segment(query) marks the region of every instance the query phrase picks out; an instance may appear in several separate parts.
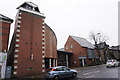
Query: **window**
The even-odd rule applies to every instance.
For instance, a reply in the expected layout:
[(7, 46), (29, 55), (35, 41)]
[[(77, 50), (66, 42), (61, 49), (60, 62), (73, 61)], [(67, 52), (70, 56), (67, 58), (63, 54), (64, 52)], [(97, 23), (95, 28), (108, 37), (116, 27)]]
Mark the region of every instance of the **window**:
[(73, 45), (71, 45), (71, 48), (73, 48)]
[(68, 46), (66, 46), (66, 49), (68, 49)]
[(30, 58), (32, 61), (33, 59), (33, 53), (31, 51)]

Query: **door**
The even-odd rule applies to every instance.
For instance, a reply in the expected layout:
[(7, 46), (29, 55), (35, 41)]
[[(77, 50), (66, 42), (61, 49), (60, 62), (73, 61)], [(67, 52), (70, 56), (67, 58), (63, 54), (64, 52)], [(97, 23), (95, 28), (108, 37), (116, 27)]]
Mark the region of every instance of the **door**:
[(79, 60), (80, 66), (81, 67), (83, 67), (82, 60), (82, 59)]
[(7, 66), (6, 69), (5, 79), (6, 78), (11, 78), (11, 71), (12, 67), (11, 66)]

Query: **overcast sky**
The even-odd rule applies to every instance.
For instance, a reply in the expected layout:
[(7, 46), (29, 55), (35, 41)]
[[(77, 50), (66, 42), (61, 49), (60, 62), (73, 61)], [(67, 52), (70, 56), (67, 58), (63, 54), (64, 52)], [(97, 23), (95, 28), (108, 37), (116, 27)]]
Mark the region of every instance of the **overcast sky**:
[[(119, 44), (118, 43), (118, 1), (120, 0), (28, 0), (38, 5), (39, 9), (41, 13), (44, 13), (45, 17), (46, 17), (45, 22), (52, 28), (55, 33), (57, 37), (57, 48), (63, 48), (65, 43), (66, 42), (69, 35), (72, 35), (85, 38), (89, 41), (91, 42), (91, 40), (89, 38), (89, 33), (92, 31), (97, 33), (100, 32), (107, 36), (108, 38), (108, 42), (107, 42), (110, 46)], [(2, 14), (15, 20), (16, 12), (17, 14), (17, 10), (16, 8), (27, 0), (1, 0), (0, 5), (0, 14)], [(14, 23), (12, 23), (11, 30), (11, 36), (14, 30)], [(11, 37), (10, 38), (11, 40)]]

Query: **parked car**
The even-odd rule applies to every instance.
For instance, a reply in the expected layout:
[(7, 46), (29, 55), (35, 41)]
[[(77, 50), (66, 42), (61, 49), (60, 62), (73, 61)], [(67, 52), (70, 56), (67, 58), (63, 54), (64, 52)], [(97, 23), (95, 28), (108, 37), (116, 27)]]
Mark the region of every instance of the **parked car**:
[(116, 61), (118, 60), (112, 59), (110, 61), (109, 59), (106, 63), (107, 68), (110, 67), (114, 67), (119, 66), (120, 62)]
[(77, 71), (66, 67), (64, 66), (56, 66), (58, 67), (53, 67), (46, 71), (45, 74), (45, 78), (47, 79), (51, 79), (58, 80), (62, 78), (75, 77), (76, 77), (77, 73)]

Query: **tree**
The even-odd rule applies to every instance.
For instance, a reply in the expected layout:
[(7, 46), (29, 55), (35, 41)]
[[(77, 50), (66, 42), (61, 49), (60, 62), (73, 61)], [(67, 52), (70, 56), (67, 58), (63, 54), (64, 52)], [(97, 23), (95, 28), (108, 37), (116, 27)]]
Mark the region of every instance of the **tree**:
[(100, 60), (101, 58), (100, 49), (99, 44), (105, 42), (107, 42), (108, 38), (107, 40), (107, 36), (103, 35), (102, 33), (98, 33), (90, 32), (90, 35), (89, 36), (92, 41), (93, 41), (97, 52), (98, 52), (99, 58)]
[(111, 52), (109, 52), (110, 59), (116, 59), (115, 55)]

